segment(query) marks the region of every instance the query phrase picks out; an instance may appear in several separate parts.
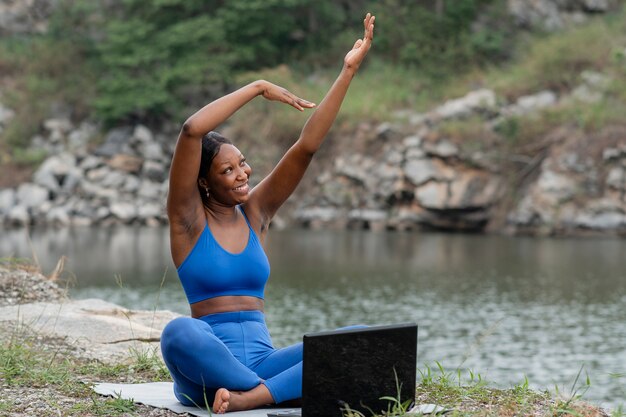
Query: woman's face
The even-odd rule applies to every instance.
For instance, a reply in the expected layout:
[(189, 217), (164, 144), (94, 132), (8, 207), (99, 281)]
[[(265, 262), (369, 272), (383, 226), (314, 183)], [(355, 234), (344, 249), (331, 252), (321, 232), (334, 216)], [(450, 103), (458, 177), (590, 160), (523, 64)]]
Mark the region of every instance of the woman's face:
[(224, 204), (240, 204), (247, 201), (250, 189), (248, 182), (249, 177), (252, 171), (245, 158), (237, 148), (233, 145), (227, 144), (223, 144), (213, 160), (209, 170), (208, 183), (209, 192), (214, 199)]

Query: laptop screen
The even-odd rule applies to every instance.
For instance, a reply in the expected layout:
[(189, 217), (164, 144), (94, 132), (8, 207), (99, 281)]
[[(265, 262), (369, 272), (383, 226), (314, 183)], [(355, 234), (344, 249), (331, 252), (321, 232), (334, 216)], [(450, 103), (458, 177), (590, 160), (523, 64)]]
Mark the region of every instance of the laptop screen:
[(303, 360), (303, 386), (302, 413), (303, 417), (340, 417), (344, 415), (342, 410), (350, 409), (369, 415), (393, 408), (393, 403), (380, 397), (392, 397), (408, 405), (414, 402), (416, 385), (417, 325), (413, 323), (313, 333), (304, 335)]

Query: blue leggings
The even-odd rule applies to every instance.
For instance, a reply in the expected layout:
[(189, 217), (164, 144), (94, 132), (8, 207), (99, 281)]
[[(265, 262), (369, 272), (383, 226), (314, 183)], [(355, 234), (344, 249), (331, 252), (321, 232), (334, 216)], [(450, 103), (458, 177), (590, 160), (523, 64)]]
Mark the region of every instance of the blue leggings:
[(199, 318), (181, 317), (170, 322), (161, 333), (161, 348), (164, 360), (174, 380), (174, 391), (177, 398), (184, 405), (205, 406), (205, 401), (211, 406), (217, 389), (222, 388), (237, 391), (247, 391), (263, 383), (268, 389), (273, 399), (277, 403), (301, 397), (302, 385), (302, 342), (279, 350), (274, 348), (261, 311), (242, 311), (213, 314)]

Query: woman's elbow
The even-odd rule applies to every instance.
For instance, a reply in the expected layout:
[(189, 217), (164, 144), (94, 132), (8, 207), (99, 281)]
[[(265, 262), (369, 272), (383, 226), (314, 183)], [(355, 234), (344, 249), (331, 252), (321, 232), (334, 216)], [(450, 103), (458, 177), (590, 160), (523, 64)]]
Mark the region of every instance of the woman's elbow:
[(183, 124), (181, 128), (181, 131), (180, 136), (189, 138), (194, 137), (199, 137), (203, 135), (203, 133), (199, 131), (199, 130), (196, 123), (194, 122), (192, 118), (188, 118)]

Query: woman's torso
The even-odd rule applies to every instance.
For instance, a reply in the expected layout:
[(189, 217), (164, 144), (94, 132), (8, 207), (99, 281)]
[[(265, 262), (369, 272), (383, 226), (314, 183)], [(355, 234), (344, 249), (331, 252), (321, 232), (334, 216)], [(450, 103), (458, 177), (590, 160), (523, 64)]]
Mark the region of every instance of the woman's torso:
[(204, 226), (195, 240), (171, 232), (172, 254), (175, 262), (180, 261), (177, 270), (191, 307), (192, 317), (201, 317), (209, 314), (234, 311), (256, 310), (264, 311), (264, 289), (269, 273), (269, 264), (260, 239), (241, 206), (237, 206), (236, 210), (239, 215), (238, 221), (230, 225), (222, 225), (210, 216), (204, 216)]

